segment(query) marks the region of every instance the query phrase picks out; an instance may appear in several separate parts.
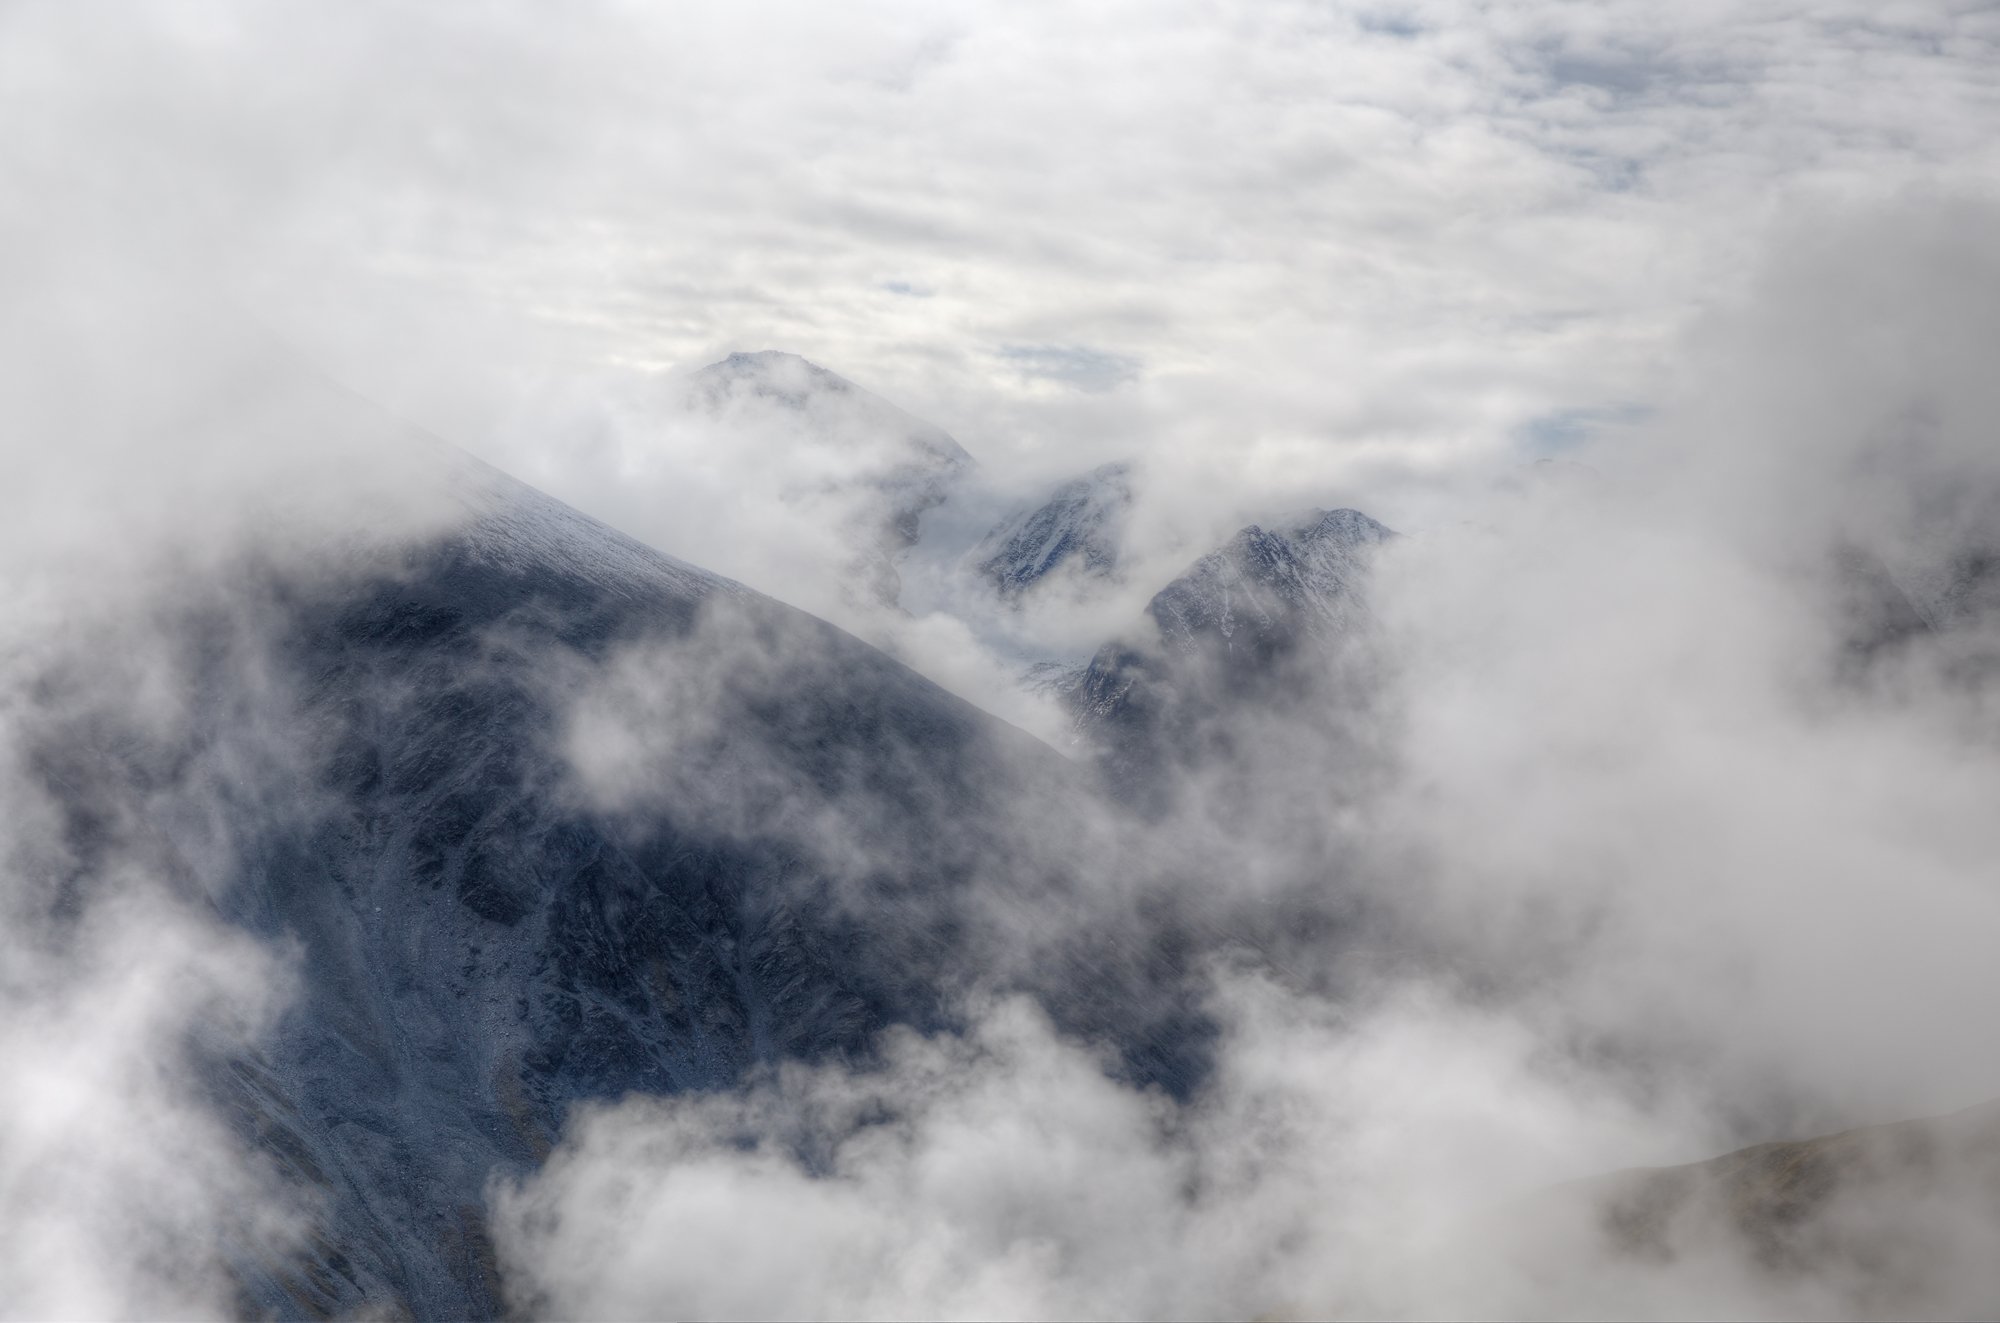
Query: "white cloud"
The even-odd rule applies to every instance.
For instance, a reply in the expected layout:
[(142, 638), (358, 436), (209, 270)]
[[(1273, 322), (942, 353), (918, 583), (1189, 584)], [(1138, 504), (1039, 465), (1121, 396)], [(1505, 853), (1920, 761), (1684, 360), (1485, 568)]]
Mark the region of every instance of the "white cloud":
[[(174, 681), (135, 612), (256, 546), (303, 547), (367, 509), (388, 528), (426, 526), (393, 443), (355, 456), (330, 389), (258, 403), (272, 359), (206, 306), (242, 300), (356, 385), (453, 437), (519, 459), (523, 411), (572, 370), (698, 364), (731, 349), (794, 348), (941, 423), (1007, 477), (1028, 481), (1142, 451), (1161, 529), (1213, 528), (1329, 494), (1430, 534), (1390, 562), (1387, 624), (1403, 653), (1389, 793), (1367, 804), (1313, 804), (1309, 774), (1282, 801), (1320, 813), (1215, 883), (1251, 892), (1339, 827), (1356, 888), (1375, 884), (1406, 931), (1462, 961), (1440, 988), (1388, 979), (1361, 1008), (1229, 979), (1216, 1083), (1186, 1116), (1106, 1078), (1095, 1058), (1008, 1006), (968, 1044), (897, 1039), (886, 1073), (795, 1072), (748, 1096), (643, 1102), (587, 1113), (548, 1173), (503, 1200), (514, 1272), (554, 1308), (578, 1312), (1139, 1313), (1543, 1307), (1577, 1298), (1409, 1269), (1395, 1255), (1469, 1204), (1619, 1162), (1685, 1156), (1768, 1127), (1920, 1110), (1994, 1089), (1979, 1010), (1993, 1003), (1991, 695), (1931, 650), (1843, 689), (1820, 557), (1854, 540), (1913, 583), (1992, 492), (1996, 16), (1988, 6), (1819, 4), (913, 4), (305, 6), (188, 0), (102, 17), (72, 4), (15, 3), (0, 18), (7, 143), (4, 516), (9, 703), (79, 655), (128, 723), (174, 729)], [(280, 976), (134, 857), (90, 876), (144, 899), (89, 911), (73, 951), (24, 918), (7, 936), (10, 1081), (0, 1093), (0, 1218), (21, 1245), (7, 1299), (25, 1313), (227, 1309), (224, 1258), (269, 1215), (255, 1163), (199, 1104), (179, 1046), (196, 1023), (250, 1037)], [(680, 553), (739, 557), (783, 597), (785, 567), (834, 552), (768, 504), (741, 511), (740, 472), (693, 476), (622, 435), (605, 460), (551, 435), (547, 475), (588, 508), (708, 512)], [(1633, 419), (1600, 454), (1608, 495), (1509, 510), (1469, 502), (1542, 419)], [(933, 618), (899, 636), (908, 654), (978, 690), (1003, 673), (982, 645)], [(60, 855), (60, 831), (24, 769), (5, 801), (28, 847)], [(738, 1152), (737, 1132), (802, 1128), (829, 1144), (819, 1180), (776, 1144)], [(46, 857), (6, 872), (8, 914), (47, 917)], [(219, 385), (241, 425), (204, 433)]]
[[(1362, 715), (1253, 733), (1241, 770), (1255, 793), (1150, 828), (1211, 916), (1261, 915), (1260, 974), (1220, 973), (1215, 1071), (1183, 1111), (1114, 1081), (1100, 1062), (1008, 1008), (968, 1043), (893, 1038), (880, 1072), (785, 1071), (741, 1096), (634, 1103), (583, 1114), (553, 1165), (500, 1200), (502, 1239), (522, 1290), (554, 1312), (1006, 1316), (1577, 1314), (1693, 1311), (1777, 1317), (1857, 1309), (1883, 1283), (1767, 1272), (1741, 1244), (1665, 1265), (1606, 1255), (1564, 1218), (1518, 1202), (1552, 1183), (1617, 1167), (1696, 1159), (1742, 1143), (1952, 1109), (2000, 1092), (1981, 1010), (2000, 994), (1990, 954), (2000, 937), (1989, 619), (1854, 663), (1842, 547), (1906, 572), (1991, 513), (2000, 484), (1987, 346), (2000, 282), (1989, 202), (1917, 194), (1893, 206), (1818, 217), (1688, 341), (1679, 391), (1568, 483), (1523, 484), (1462, 508), (1474, 519), (1390, 545), (1372, 590), (1387, 678)], [(1991, 1235), (1989, 1210), (1917, 1191), (1863, 1208), (1866, 1226), (1914, 1225), (1950, 1247)], [(1954, 1248), (1902, 1304), (1950, 1311), (1983, 1297), (1984, 1265)], [(1157, 937), (1142, 919), (1101, 919), (1107, 946)]]
[(1457, 1231), (1468, 1206), (1506, 1199), (1618, 1149), (1632, 1118), (1611, 1106), (1591, 1116), (1556, 1078), (1538, 1078), (1511, 1026), (1450, 1008), (1389, 1006), (1361, 1026), (1255, 981), (1224, 980), (1232, 1033), (1218, 1086), (1193, 1113), (1106, 1078), (1100, 1063), (1019, 1002), (995, 1005), (966, 1039), (896, 1037), (879, 1071), (789, 1069), (739, 1095), (632, 1101), (579, 1114), (569, 1143), (533, 1181), (496, 1191), (496, 1231), (522, 1297), (548, 1313), (610, 1317), (1198, 1317), (1479, 1308), (1470, 1282), (1436, 1281), (1414, 1299), (1400, 1273), (1435, 1240)]
[[(524, 5), (425, 13), (365, 5), (330, 14), (209, 3), (153, 6), (113, 31), (71, 20), (63, 6), (16, 6), (9, 16), (12, 79), (37, 109), (16, 159), (49, 187), (87, 187), (188, 239), (367, 389), (475, 444), (510, 390), (555, 359), (694, 366), (732, 348), (797, 350), (940, 422), (989, 462), (1050, 472), (1141, 449), (1241, 503), (1352, 472), (1352, 447), (1389, 443), (1405, 465), (1504, 451), (1510, 430), (1541, 413), (1645, 401), (1686, 314), (1742, 278), (1776, 202), (1882, 195), (1917, 177), (1991, 184), (1994, 16), (1979, 6), (1461, 4), (1324, 5), (868, 3), (839, 10), (793, 4), (570, 7), (560, 23)], [(1090, 373), (1022, 372), (1019, 350), (1058, 346)]]

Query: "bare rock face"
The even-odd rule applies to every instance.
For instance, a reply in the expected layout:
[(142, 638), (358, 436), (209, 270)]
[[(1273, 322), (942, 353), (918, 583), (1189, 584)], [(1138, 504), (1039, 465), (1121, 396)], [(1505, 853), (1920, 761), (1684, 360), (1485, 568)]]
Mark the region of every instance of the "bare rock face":
[(1058, 574), (1071, 573), (1090, 580), (1115, 576), (1119, 560), (1119, 541), (1123, 521), (1133, 502), (1130, 466), (1120, 463), (1103, 465), (1084, 476), (1059, 485), (1041, 504), (1013, 512), (992, 529), (970, 555), (977, 574), (1005, 599), (1016, 599)]
[(1100, 649), (1069, 696), (1081, 733), (1100, 750), (1114, 783), (1136, 799), (1156, 799), (1157, 781), (1175, 768), (1222, 754), (1240, 763), (1249, 729), (1278, 708), (1311, 702), (1329, 710), (1327, 686), (1352, 658), (1348, 644), (1366, 631), (1368, 562), (1393, 532), (1358, 511), (1311, 511), (1271, 529), (1249, 525), (1153, 596), (1140, 627)]
[[(337, 1312), (391, 1301), (420, 1317), (494, 1316), (502, 1305), (481, 1230), (484, 1185), (494, 1172), (531, 1164), (553, 1144), (574, 1099), (725, 1086), (758, 1060), (861, 1051), (884, 1023), (923, 1017), (934, 967), (953, 874), (964, 877), (960, 843), (878, 840), (892, 867), (937, 877), (936, 905), (895, 907), (863, 926), (831, 896), (845, 880), (775, 814), (724, 825), (694, 796), (594, 805), (565, 771), (562, 693), (624, 647), (639, 647), (727, 711), (728, 741), (678, 744), (685, 779), (723, 786), (776, 777), (803, 800), (843, 798), (849, 764), (866, 763), (873, 740), (927, 763), (926, 803), (968, 805), (987, 766), (973, 745), (1006, 760), (978, 714), (830, 628), (647, 550), (531, 492), (494, 481), (490, 504), (457, 536), (420, 550), (394, 575), (302, 606), (286, 640), (321, 744), (321, 788), (335, 807), (307, 831), (271, 833), (237, 883), (229, 903), (245, 920), (301, 943), (301, 996), (258, 1060), (231, 1064), (224, 1091), (271, 1145), (303, 1156), (297, 1167), (324, 1201), (325, 1254), (273, 1270), (245, 1270), (245, 1290), (262, 1308)], [(730, 621), (726, 650), (792, 659), (745, 690), (698, 640)], [(889, 772), (863, 794), (883, 821), (924, 810)]]
[(1216, 653), (1242, 657), (1249, 665), (1294, 646), (1299, 638), (1333, 638), (1354, 625), (1363, 611), (1367, 558), (1374, 548), (1394, 534), (1357, 510), (1313, 511), (1268, 531), (1254, 524), (1240, 531), (1229, 543), (1201, 559), (1154, 598), (1147, 608), (1169, 650), (1179, 654)]

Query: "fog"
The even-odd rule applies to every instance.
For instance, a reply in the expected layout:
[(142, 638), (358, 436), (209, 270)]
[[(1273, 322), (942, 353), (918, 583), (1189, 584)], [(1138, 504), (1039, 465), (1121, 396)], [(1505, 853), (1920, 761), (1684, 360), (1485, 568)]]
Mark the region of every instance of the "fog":
[[(1608, 1244), (1579, 1181), (2000, 1098), (1987, 1014), (2000, 996), (1993, 548), (2000, 539), (2000, 199), (1995, 196), (1994, 16), (1982, 6), (1277, 6), (814, 6), (324, 11), (215, 2), (139, 5), (114, 24), (33, 2), (0, 15), (0, 88), (14, 107), (0, 220), (0, 458), (0, 815), (0, 1046), (0, 1313), (27, 1318), (240, 1314), (243, 1266), (296, 1251), (315, 1209), (219, 1084), (298, 998), (298, 934), (235, 919), (217, 899), (261, 833), (334, 813), (278, 642), (297, 587), (396, 573), (400, 553), (466, 519), (466, 449), (666, 552), (833, 622), (1026, 734), (913, 811), (847, 763), (802, 789), (796, 750), (736, 738), (822, 661), (827, 634), (712, 603), (691, 636), (541, 660), (567, 798), (596, 814), (649, 814), (795, 850), (865, 923), (884, 875), (911, 884), (886, 926), (944, 907), (971, 933), (932, 1025), (888, 1029), (871, 1059), (763, 1062), (733, 1090), (586, 1101), (539, 1169), (493, 1173), (487, 1211), (508, 1300), (531, 1317), (1773, 1316), (1975, 1312), (1991, 1305), (1994, 1203), (1978, 1180), (1861, 1184), (1829, 1217), (1891, 1268), (1775, 1265), (1715, 1216), (1651, 1259)], [(1072, 713), (1019, 675), (1141, 630), (1149, 596), (1243, 524), (1347, 505), (1389, 523), (1351, 644), (1286, 698), (1228, 716), (1226, 753), (1160, 768), (1168, 811), (1145, 815), (1095, 792)], [(1135, 463), (1119, 572), (1006, 609), (964, 575), (964, 555), (1004, 512), (1110, 460)], [(964, 445), (978, 478), (925, 512), (926, 548), (881, 552), (868, 483), (925, 424)], [(689, 404), (689, 374), (732, 351), (792, 350), (875, 394), (793, 419), (741, 397)], [(1149, 989), (1211, 1026), (1199, 1073), (1148, 1081), (1113, 1032)], [(883, 562), (901, 574), (901, 604), (855, 589)]]
[(1224, 1027), (1213, 1076), (1185, 1109), (1126, 1084), (1018, 1003), (983, 1009), (970, 1042), (902, 1037), (875, 1071), (785, 1069), (741, 1094), (589, 1108), (545, 1172), (500, 1194), (500, 1225), (528, 1298), (559, 1313), (642, 1315), (667, 1300), (698, 1313), (903, 1316), (1762, 1315), (1972, 1308), (1991, 1286), (1976, 1251), (1994, 1213), (1979, 1197), (1884, 1195), (1850, 1216), (1945, 1248), (1886, 1299), (1879, 1282), (1774, 1272), (1725, 1235), (1663, 1266), (1602, 1251), (1570, 1209), (1528, 1202), (1559, 1182), (1874, 1121), (1947, 1112), (2000, 1094), (2000, 1072), (1983, 1048), (2000, 909), (1992, 878), (1991, 622), (1975, 619), (1871, 656), (1858, 651), (1849, 551), (1891, 564), (1915, 601), (1950, 572), (1936, 562), (2000, 489), (1987, 377), (1960, 348), (1992, 341), (1996, 267), (1983, 205), (1926, 196), (1814, 225), (1812, 242), (1780, 243), (1756, 282), (1690, 332), (1684, 381), (1645, 430), (1579, 473), (1466, 501), (1461, 522), (1390, 543), (1369, 595), (1386, 676), (1361, 720), (1265, 731), (1234, 770), (1256, 788), (1225, 820), (1205, 813), (1218, 768), (1195, 766), (1180, 811), (1147, 830), (1201, 865), (1209, 902), (1366, 917), (1355, 932), (1245, 951), (1195, 972)]

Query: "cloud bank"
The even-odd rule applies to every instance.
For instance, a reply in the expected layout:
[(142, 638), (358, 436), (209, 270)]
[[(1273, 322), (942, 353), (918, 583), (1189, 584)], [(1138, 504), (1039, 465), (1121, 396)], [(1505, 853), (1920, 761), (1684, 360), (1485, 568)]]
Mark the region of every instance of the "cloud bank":
[[(558, 1314), (1005, 1314), (1837, 1312), (1847, 1305), (1740, 1264), (1637, 1270), (1559, 1250), (1553, 1274), (1522, 1268), (1477, 1219), (1560, 1180), (2000, 1094), (1983, 1020), (1994, 996), (1994, 626), (1971, 579), (1994, 519), (1994, 13), (1974, 4), (1130, 6), (734, 6), (323, 10), (190, 0), (100, 24), (58, 3), (13, 4), (0, 19), (0, 80), (17, 112), (6, 156), (5, 491), (0, 500), (6, 857), (0, 1167), (6, 1310), (27, 1316), (229, 1312), (232, 1264), (288, 1242), (300, 1209), (205, 1091), (204, 1061), (252, 1047), (286, 991), (284, 946), (219, 926), (204, 893), (246, 820), (314, 811), (294, 780), (288, 695), (265, 688), (251, 560), (329, 574), (451, 516), (425, 498), (426, 447), (286, 366), (300, 357), (674, 551), (786, 596), (786, 569), (837, 551), (769, 506), (726, 520), (743, 466), (690, 476), (711, 435), (593, 434), (565, 403), (612, 371), (694, 366), (732, 349), (793, 348), (881, 388), (1023, 485), (1136, 452), (1150, 464), (1157, 547), (1197, 550), (1271, 504), (1357, 504), (1411, 533), (1380, 566), (1377, 628), (1396, 665), (1365, 717), (1296, 731), (1245, 767), (1252, 811), (1232, 823), (1197, 814), (1148, 843), (1172, 917), (1248, 935), (1182, 971), (1220, 1026), (1211, 1077), (1186, 1103), (1132, 1085), (1102, 1051), (972, 979), (967, 1038), (893, 1036), (878, 1067), (781, 1068), (737, 1093), (587, 1108), (543, 1173), (495, 1190), (496, 1231), (524, 1308)], [(582, 728), (667, 739), (589, 744), (622, 786), (708, 729), (707, 688), (665, 693), (627, 656), (576, 701)], [(1005, 667), (943, 620), (923, 660), (998, 708)], [(199, 674), (227, 676), (224, 735), (177, 762)], [(1090, 921), (1139, 942), (1161, 929), (1108, 867)], [(1494, 491), (1494, 479), (1559, 444), (1601, 477)], [(46, 789), (75, 758), (102, 819), (67, 822)], [(214, 654), (179, 656), (160, 618), (213, 611)], [(1086, 875), (1138, 838), (1113, 819), (1081, 857)], [(1975, 1240), (1988, 1213), (1952, 1206), (1911, 1215)], [(1888, 635), (1860, 599), (1902, 605), (1924, 627)], [(1985, 1282), (1934, 1282), (1947, 1311)]]
[[(875, 1068), (785, 1069), (736, 1093), (589, 1108), (543, 1173), (495, 1192), (499, 1233), (523, 1300), (553, 1313), (856, 1316), (1788, 1315), (1972, 1308), (1987, 1284), (1977, 1256), (1949, 1250), (1901, 1285), (1770, 1265), (1725, 1229), (1663, 1261), (1618, 1252), (1593, 1231), (1591, 1195), (1551, 1201), (1549, 1187), (1616, 1168), (1685, 1161), (1754, 1141), (1952, 1109), (2000, 1094), (1981, 1011), (1999, 994), (1989, 955), (2000, 929), (1990, 805), (2000, 788), (1990, 717), (1994, 618), (1934, 587), (1964, 573), (1939, 562), (1984, 544), (1999, 478), (1988, 376), (1965, 346), (1993, 343), (1999, 274), (1988, 202), (1923, 195), (1814, 222), (1689, 339), (1681, 391), (1632, 441), (1584, 457), (1603, 466), (1492, 493), (1460, 524), (1396, 540), (1382, 551), (1369, 597), (1383, 673), (1357, 716), (1248, 737), (1232, 769), (1196, 764), (1181, 812), (1149, 830), (1185, 861), (1223, 932), (1257, 932), (1243, 914), (1279, 915), (1311, 936), (1266, 935), (1185, 970), (1221, 1024), (1212, 1072), (1184, 1105), (1127, 1083), (1093, 1048), (1012, 1001), (976, 1007), (968, 1039), (897, 1037)], [(1894, 1184), (1845, 1212), (1874, 1247), (1897, 1225), (1948, 1248), (1991, 1233), (1989, 1204)], [(1870, 584), (1939, 622), (1899, 634), (1855, 604)], [(1096, 915), (1136, 944), (1161, 939), (1141, 918)], [(1233, 777), (1229, 815), (1203, 813), (1222, 771)]]

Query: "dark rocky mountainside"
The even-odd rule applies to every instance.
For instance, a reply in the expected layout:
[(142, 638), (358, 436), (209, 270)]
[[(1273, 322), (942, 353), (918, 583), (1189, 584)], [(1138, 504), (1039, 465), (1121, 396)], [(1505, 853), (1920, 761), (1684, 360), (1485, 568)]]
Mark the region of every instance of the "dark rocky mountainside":
[(1394, 533), (1356, 510), (1314, 510), (1272, 528), (1250, 525), (1154, 595), (1138, 628), (1101, 648), (1068, 696), (1084, 738), (1098, 748), (1115, 784), (1130, 798), (1157, 798), (1157, 780), (1173, 769), (1223, 753), (1240, 762), (1242, 726), (1276, 704), (1290, 707), (1308, 700), (1322, 704), (1367, 619), (1367, 576), (1371, 555)]
[[(204, 886), (220, 916), (291, 953), (299, 978), (283, 1018), (254, 1052), (209, 1053), (208, 1078), (221, 1105), (313, 1211), (306, 1250), (276, 1259), (246, 1249), (236, 1265), (247, 1311), (288, 1316), (394, 1312), (437, 1318), (495, 1316), (504, 1306), (483, 1215), (489, 1180), (528, 1169), (550, 1150), (575, 1100), (724, 1087), (778, 1059), (863, 1059), (885, 1025), (950, 1026), (956, 994), (975, 988), (1021, 988), (1039, 996), (1062, 1025), (1110, 1043), (1137, 1077), (1184, 1091), (1199, 1072), (1201, 1029), (1178, 992), (1179, 968), (1158, 951), (1089, 951), (1067, 875), (1085, 796), (1070, 763), (833, 627), (640, 545), (530, 489), (466, 460), (454, 478), (467, 515), (452, 532), (312, 575), (248, 569), (232, 601), (256, 601), (266, 686), (285, 695), (289, 766), (244, 786), (222, 827), (230, 866)], [(189, 744), (152, 750), (77, 728), (51, 731), (44, 757), (81, 860), (114, 828), (99, 792), (148, 780), (167, 787), (241, 734), (242, 668), (221, 622), (193, 614), (180, 627), (197, 664)], [(633, 691), (604, 700), (632, 758), (604, 785), (575, 773), (571, 716), (613, 681)], [(190, 852), (168, 818), (125, 829), (158, 837), (161, 855)], [(997, 961), (1000, 950), (1040, 952), (1029, 968)], [(676, 695), (670, 709), (645, 708), (652, 693)]]

